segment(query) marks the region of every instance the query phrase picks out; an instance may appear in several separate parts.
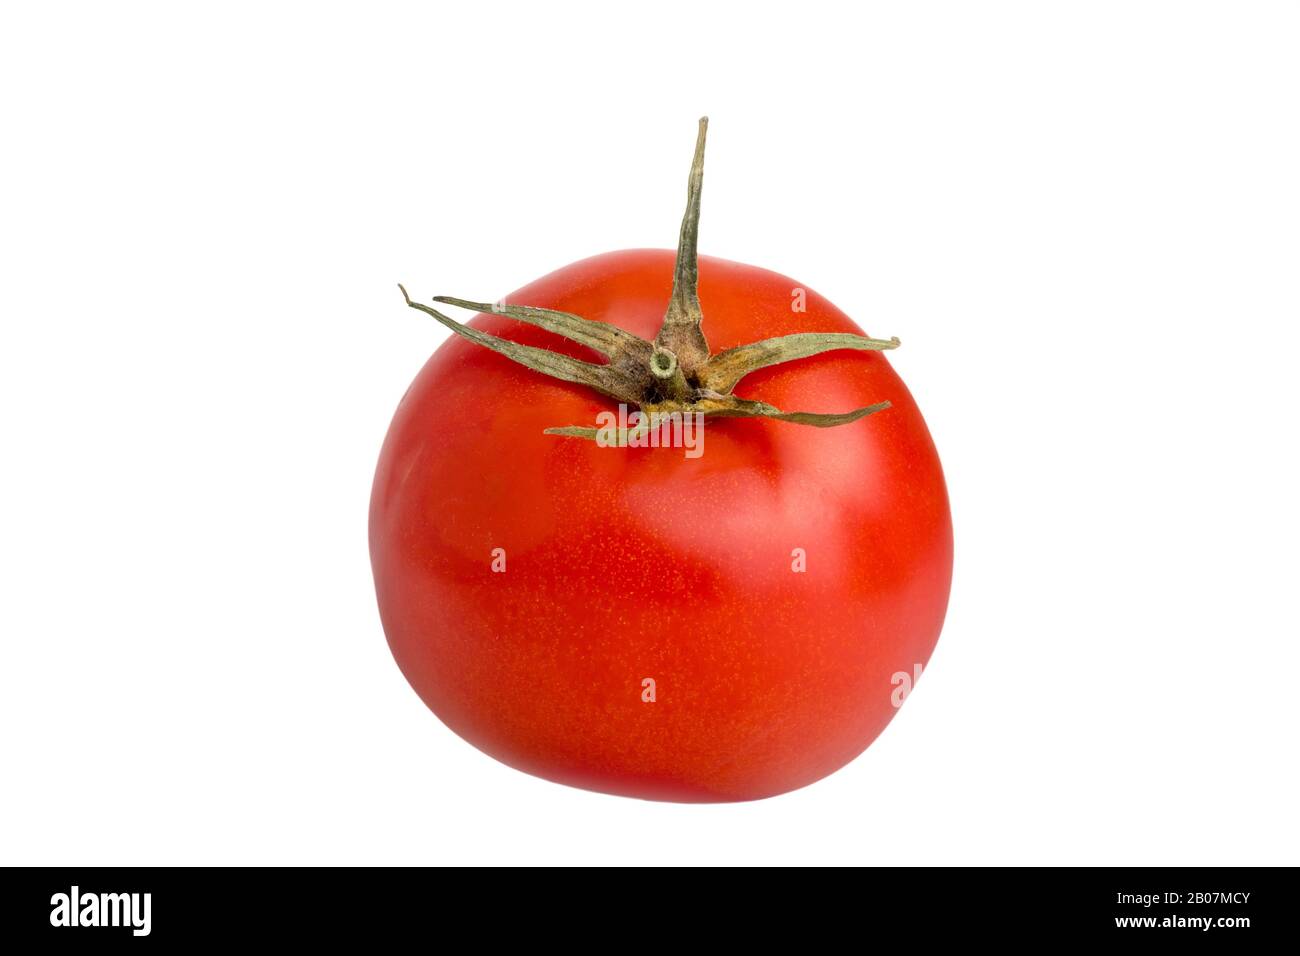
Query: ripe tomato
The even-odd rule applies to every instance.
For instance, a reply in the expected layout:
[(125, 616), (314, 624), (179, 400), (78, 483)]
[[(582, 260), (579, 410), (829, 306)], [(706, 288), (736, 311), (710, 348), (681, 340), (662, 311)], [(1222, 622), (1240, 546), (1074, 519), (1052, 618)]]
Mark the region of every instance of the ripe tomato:
[[(919, 410), (885, 356), (876, 351), (834, 351), (754, 371), (737, 390), (783, 409), (841, 410), (889, 400), (893, 407), (843, 427), (815, 428), (762, 418), (708, 419), (701, 456), (690, 457), (680, 448), (609, 447), (544, 432), (554, 426), (592, 423), (612, 402), (582, 385), (550, 378), (457, 336), (432, 355), (400, 403), (380, 455), (370, 510), (370, 547), (382, 622), (399, 667), (422, 699), (458, 735), (506, 764), (551, 780), (608, 793), (677, 801), (730, 801), (762, 798), (804, 786), (842, 767), (867, 747), (894, 715), (900, 680), (927, 662), (940, 632), (949, 592), (953, 548), (949, 510), (939, 459)], [(846, 315), (811, 289), (797, 312), (800, 284), (773, 272), (705, 256), (698, 261), (698, 294), (709, 344), (717, 350), (800, 332), (862, 333)], [(506, 300), (603, 320), (648, 340), (654, 338), (674, 284), (674, 252), (634, 249), (572, 263), (512, 294)], [(587, 348), (503, 315), (481, 314), (468, 324), (484, 333), (591, 361)]]

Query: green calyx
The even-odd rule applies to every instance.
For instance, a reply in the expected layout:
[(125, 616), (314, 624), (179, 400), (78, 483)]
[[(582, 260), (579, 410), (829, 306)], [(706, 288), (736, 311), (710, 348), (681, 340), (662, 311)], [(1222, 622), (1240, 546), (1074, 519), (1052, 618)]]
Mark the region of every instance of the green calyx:
[[(701, 325), (703, 317), (698, 297), (698, 233), (707, 119), (702, 117), (688, 183), (687, 206), (680, 233), (672, 292), (661, 329), (652, 343), (610, 324), (559, 311), (527, 306), (480, 303), (441, 295), (432, 301), (481, 313), (498, 314), (539, 327), (590, 348), (607, 358), (605, 365), (588, 362), (545, 349), (519, 344), (459, 323), (433, 307), (414, 301), (400, 285), (407, 305), (429, 315), (456, 334), (544, 375), (580, 384), (616, 400), (638, 406), (646, 416), (679, 412), (718, 417), (760, 417), (819, 427), (841, 426), (890, 407), (888, 400), (840, 414), (785, 412), (766, 403), (743, 399), (731, 393), (744, 376), (763, 368), (835, 350), (889, 350), (899, 347), (899, 339), (881, 340), (847, 333), (800, 333), (759, 341), (711, 355)], [(547, 434), (596, 440), (597, 430), (577, 425), (545, 429)]]

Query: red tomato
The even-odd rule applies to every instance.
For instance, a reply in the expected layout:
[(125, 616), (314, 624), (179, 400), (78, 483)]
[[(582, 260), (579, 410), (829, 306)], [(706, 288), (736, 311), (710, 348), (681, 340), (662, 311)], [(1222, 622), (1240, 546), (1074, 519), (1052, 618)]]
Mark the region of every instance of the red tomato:
[[(899, 697), (937, 642), (948, 599), (952, 559), (951, 519), (940, 463), (922, 416), (901, 380), (880, 352), (836, 351), (755, 371), (740, 382), (736, 393), (789, 410), (836, 412), (889, 400), (893, 407), (845, 426), (822, 429), (763, 419), (709, 419), (701, 456), (690, 458), (679, 448), (617, 448), (543, 433), (552, 426), (590, 425), (615, 403), (580, 385), (554, 380), (454, 336), (424, 365), (396, 412), (379, 460), (370, 512), (370, 546), (381, 618), (398, 665), (423, 700), (458, 735), (506, 764), (551, 780), (608, 793), (677, 801), (737, 801), (778, 795), (829, 775), (863, 751), (891, 720)], [(506, 301), (567, 311), (654, 339), (673, 283), (674, 252), (639, 249), (602, 255), (567, 266), (513, 293)], [(703, 256), (698, 287), (708, 342), (715, 351), (793, 332), (862, 332), (832, 303), (808, 289), (805, 312), (791, 309), (799, 283), (767, 270)], [(593, 361), (593, 352), (548, 332), (498, 315), (479, 315), (469, 325), (505, 338)]]

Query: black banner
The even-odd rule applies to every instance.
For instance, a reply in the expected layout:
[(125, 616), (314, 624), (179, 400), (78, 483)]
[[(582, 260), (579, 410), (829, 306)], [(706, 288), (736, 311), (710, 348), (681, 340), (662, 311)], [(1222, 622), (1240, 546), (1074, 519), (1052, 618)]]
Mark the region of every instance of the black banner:
[(628, 948), (645, 949), (647, 937), (765, 941), (773, 933), (796, 930), (813, 938), (922, 940), (935, 933), (978, 941), (1108, 940), (1240, 948), (1264, 941), (1284, 941), (1295, 935), (1295, 871), (1291, 869), (938, 869), (832, 870), (815, 874), (628, 870), (594, 879), (577, 869), (563, 875), (469, 871), (453, 874), (416, 869), (94, 869), (6, 869), (0, 916), (6, 937), (39, 943), (146, 946), (161, 943), (363, 942), (424, 938), (432, 948), (468, 933), (470, 939), (495, 939), (511, 930), (531, 933), (538, 945), (561, 945), (574, 934), (590, 941), (624, 939)]

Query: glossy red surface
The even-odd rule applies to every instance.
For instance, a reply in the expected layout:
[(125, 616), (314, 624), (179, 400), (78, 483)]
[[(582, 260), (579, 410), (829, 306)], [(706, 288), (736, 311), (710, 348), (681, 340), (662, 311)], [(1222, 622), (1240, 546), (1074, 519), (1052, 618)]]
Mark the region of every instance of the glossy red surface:
[[(462, 738), (517, 769), (574, 786), (653, 799), (709, 801), (757, 799), (804, 786), (838, 769), (864, 750), (894, 716), (892, 676), (928, 662), (946, 611), (952, 566), (952, 531), (941, 465), (920, 412), (882, 352), (836, 352), (759, 371), (742, 380), (735, 393), (793, 411), (838, 412), (888, 399), (894, 407), (846, 426), (825, 429), (761, 420), (717, 420), (706, 425), (702, 456), (689, 459), (680, 448), (602, 448), (591, 442), (542, 434), (550, 426), (591, 424), (614, 403), (582, 387), (552, 380), (454, 336), (428, 360), (396, 412), (377, 467), (370, 514), (371, 555), (383, 624), (398, 665), (427, 705)], [(594, 257), (558, 270), (505, 298), (507, 302), (570, 311), (653, 339), (669, 298), (674, 252), (635, 249)], [(699, 268), (705, 334), (714, 351), (773, 336), (805, 331), (862, 332), (842, 311), (808, 289), (805, 312), (792, 312), (793, 279), (752, 267), (702, 256)], [(470, 324), (499, 335), (597, 362), (596, 355), (544, 331), (493, 314)], [(506, 573), (492, 571), (493, 549), (505, 549)], [(806, 552), (806, 573), (792, 572), (794, 548)], [(655, 680), (655, 702), (642, 701), (645, 678)]]

